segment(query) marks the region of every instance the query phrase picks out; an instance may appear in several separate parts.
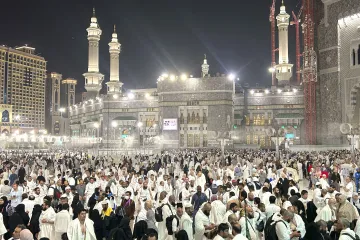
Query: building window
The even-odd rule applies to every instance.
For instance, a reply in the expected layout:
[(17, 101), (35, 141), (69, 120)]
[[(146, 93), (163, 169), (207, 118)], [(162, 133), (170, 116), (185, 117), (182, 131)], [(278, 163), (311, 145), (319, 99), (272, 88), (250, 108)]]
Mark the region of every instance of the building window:
[(207, 147), (207, 136), (205, 133), (203, 136), (203, 147)]
[(184, 143), (185, 145), (184, 140), (184, 134), (180, 134), (180, 147), (184, 147)]
[(194, 145), (193, 138), (194, 140), (193, 135), (194, 134), (187, 134), (187, 147), (193, 147)]

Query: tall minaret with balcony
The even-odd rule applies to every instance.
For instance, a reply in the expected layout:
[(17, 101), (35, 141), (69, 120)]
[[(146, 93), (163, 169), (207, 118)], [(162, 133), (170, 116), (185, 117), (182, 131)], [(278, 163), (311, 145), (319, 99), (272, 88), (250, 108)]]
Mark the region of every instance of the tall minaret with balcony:
[(121, 89), (123, 84), (119, 79), (119, 56), (121, 49), (121, 45), (118, 41), (115, 25), (114, 26), (114, 31), (112, 35), (112, 39), (110, 43), (108, 44), (109, 46), (110, 60), (110, 81), (106, 83), (107, 85), (107, 93), (111, 95), (113, 95), (121, 93)]
[(202, 76), (203, 78), (207, 76), (209, 71), (209, 66), (207, 62), (206, 55), (205, 53), (204, 56), (204, 60), (202, 66), (201, 64), (202, 70)]
[(286, 7), (285, 9), (284, 1), (282, 1), (282, 6), (280, 7), (280, 11), (279, 15), (276, 16), (277, 21), (279, 41), (279, 60), (278, 65), (275, 66), (276, 70), (276, 77), (278, 80), (278, 84), (280, 85), (284, 85), (289, 84), (289, 82), (292, 76), (292, 70), (293, 64), (289, 64), (288, 49), (288, 31), (290, 15), (286, 13)]
[(93, 16), (91, 20), (90, 26), (87, 28), (88, 36), (87, 38), (89, 42), (88, 66), (88, 72), (83, 74), (85, 78), (85, 87), (87, 91), (86, 98), (91, 99), (97, 97), (102, 87), (102, 82), (105, 76), (99, 72), (99, 43), (100, 37), (102, 32), (98, 24), (97, 19), (95, 15), (95, 8), (93, 11)]

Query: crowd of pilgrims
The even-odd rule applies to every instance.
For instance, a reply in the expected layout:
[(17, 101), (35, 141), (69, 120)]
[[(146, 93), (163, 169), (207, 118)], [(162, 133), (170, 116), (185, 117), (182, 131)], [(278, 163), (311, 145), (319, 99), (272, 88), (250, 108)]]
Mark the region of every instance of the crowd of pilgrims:
[(272, 240), (308, 239), (331, 240), (359, 240), (360, 232), (360, 223), (359, 219), (360, 205), (358, 194), (360, 177), (360, 170), (352, 160), (350, 152), (343, 150), (338, 150), (319, 152), (296, 152), (282, 151), (278, 160), (272, 151), (246, 149), (221, 153), (217, 149), (211, 150), (174, 150), (152, 155), (121, 156), (116, 159), (111, 157), (91, 156), (79, 151), (59, 151), (30, 154), (22, 154), (0, 153), (0, 239), (43, 240), (81, 240), (126, 239), (164, 240), (168, 239), (195, 240), (211, 239)]

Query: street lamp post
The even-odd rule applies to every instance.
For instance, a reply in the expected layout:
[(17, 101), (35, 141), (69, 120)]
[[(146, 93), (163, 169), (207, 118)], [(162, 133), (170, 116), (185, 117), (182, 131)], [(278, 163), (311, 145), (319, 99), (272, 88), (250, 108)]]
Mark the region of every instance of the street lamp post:
[(283, 134), (281, 131), (281, 129), (276, 120), (274, 120), (271, 128), (268, 128), (266, 131), (267, 134), (275, 144), (276, 146), (276, 159), (278, 160), (280, 156), (279, 155), (279, 146), (284, 139)]
[[(139, 129), (139, 139), (141, 135), (141, 129), (143, 125), (143, 123), (142, 122), (138, 122), (137, 125)], [(142, 146), (143, 144), (144, 153), (145, 155), (145, 142), (144, 141), (145, 131), (142, 138)], [(145, 129), (146, 131), (146, 126)]]
[(348, 139), (350, 142), (351, 148), (351, 152), (352, 162), (354, 163), (356, 159), (355, 158), (355, 148), (356, 142), (359, 138), (360, 132), (360, 128), (358, 127), (354, 127), (350, 124), (348, 123), (344, 123), (340, 125), (340, 130), (342, 134), (346, 135)]

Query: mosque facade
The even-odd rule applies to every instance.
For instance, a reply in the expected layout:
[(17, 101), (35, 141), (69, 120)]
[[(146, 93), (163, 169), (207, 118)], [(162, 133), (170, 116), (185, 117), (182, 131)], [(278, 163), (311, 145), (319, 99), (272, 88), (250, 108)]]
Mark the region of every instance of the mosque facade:
[(338, 144), (346, 141), (345, 138), (341, 138), (340, 124), (345, 123), (350, 123), (354, 128), (358, 128), (360, 118), (359, 111), (360, 103), (359, 99), (360, 79), (360, 2), (356, 0), (318, 0), (316, 6), (316, 29), (315, 33), (318, 61), (318, 81), (317, 100), (319, 112), (317, 110), (318, 144)]
[[(285, 136), (290, 144), (300, 144), (303, 138), (302, 134), (304, 114), (303, 91), (300, 86), (293, 86), (288, 83), (292, 73), (292, 64), (288, 63), (287, 50), (282, 52), (282, 60), (276, 68), (277, 75), (281, 76), (280, 82), (287, 83), (265, 88), (250, 88), (245, 86), (237, 87), (238, 83), (235, 77), (217, 74), (213, 76), (209, 74), (210, 67), (205, 56), (204, 61), (201, 67), (202, 72), (201, 77), (182, 75), (163, 74), (158, 79), (156, 88), (148, 89), (135, 89), (122, 92), (123, 83), (119, 79), (119, 56), (121, 52), (121, 45), (118, 41), (115, 27), (109, 44), (110, 66), (110, 78), (107, 84), (107, 94), (99, 95), (104, 75), (99, 72), (99, 43), (102, 32), (94, 12), (89, 28), (87, 28), (89, 44), (88, 72), (83, 74), (85, 78), (86, 99), (76, 104), (69, 106), (67, 110), (69, 133), (75, 143), (87, 143), (95, 145), (101, 149), (121, 149), (138, 147), (149, 148), (206, 148), (217, 147), (221, 145), (232, 146), (252, 146), (268, 148), (274, 147), (267, 129), (271, 127), (276, 129), (276, 136)], [(285, 29), (284, 23), (280, 23), (280, 28)], [(287, 42), (287, 37), (283, 33), (283, 37)], [(287, 47), (288, 43), (281, 43)]]

